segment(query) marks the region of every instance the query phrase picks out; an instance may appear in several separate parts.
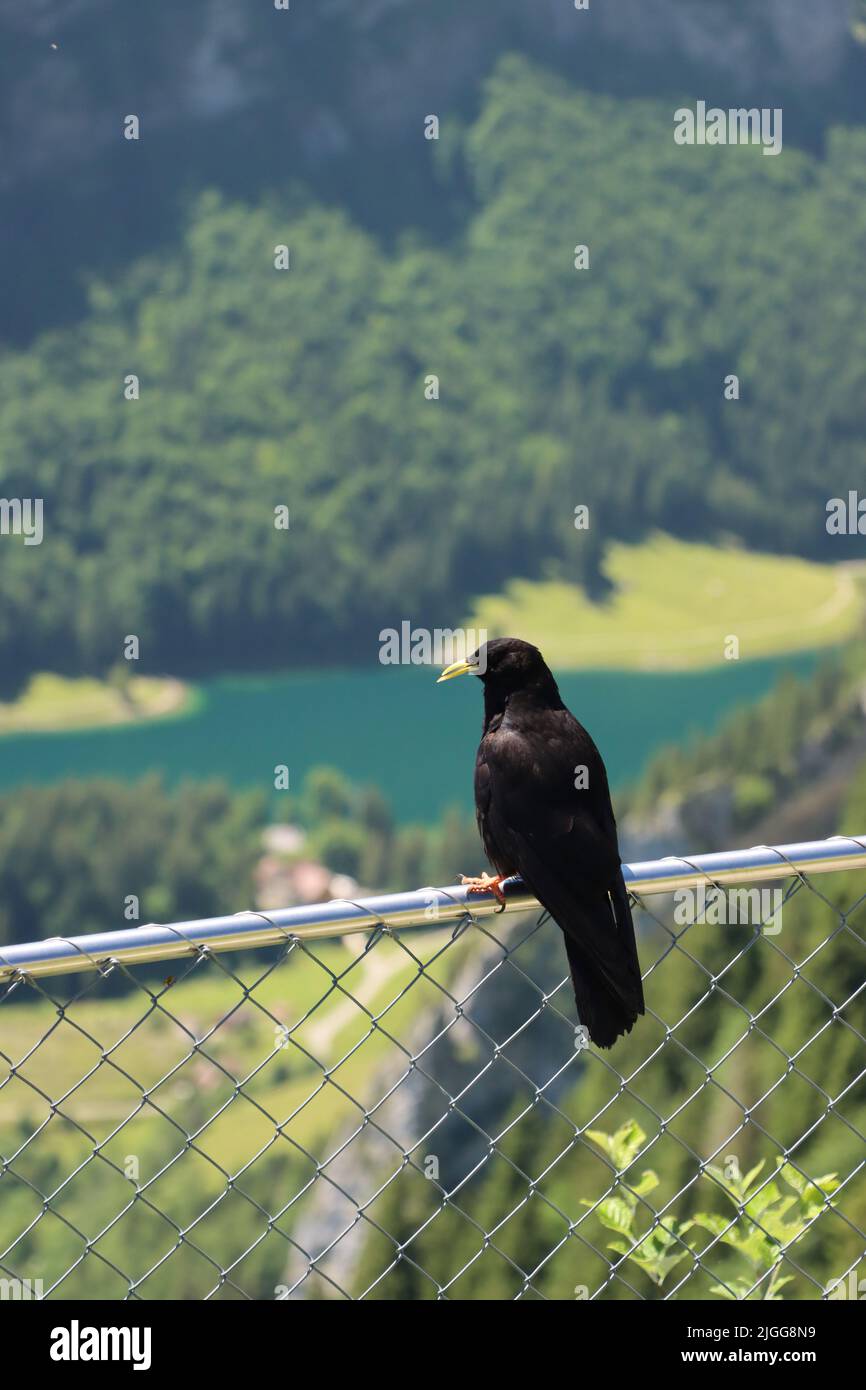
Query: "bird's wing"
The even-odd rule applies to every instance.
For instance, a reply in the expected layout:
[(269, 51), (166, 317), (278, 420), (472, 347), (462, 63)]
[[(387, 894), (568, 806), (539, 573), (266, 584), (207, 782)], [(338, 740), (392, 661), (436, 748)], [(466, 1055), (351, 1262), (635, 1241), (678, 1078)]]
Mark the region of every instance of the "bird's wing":
[(476, 807), (480, 818), (519, 833), (530, 842), (551, 842), (553, 856), (579, 871), (585, 884), (596, 884), (607, 892), (612, 886), (620, 865), (615, 824), (603, 760), (590, 737), (567, 710), (545, 712), (546, 717), (539, 727), (510, 728), (507, 722), (486, 734), (478, 750), (475, 781)]
[(503, 849), (526, 882), (581, 954), (585, 955), (618, 997), (642, 1005), (640, 978), (630, 918), (621, 924), (608, 895), (620, 892), (621, 872), (615, 824), (603, 762), (592, 740), (568, 711), (548, 712), (540, 728), (509, 728), (507, 722), (481, 740), (475, 786), (484, 796), (484, 837)]

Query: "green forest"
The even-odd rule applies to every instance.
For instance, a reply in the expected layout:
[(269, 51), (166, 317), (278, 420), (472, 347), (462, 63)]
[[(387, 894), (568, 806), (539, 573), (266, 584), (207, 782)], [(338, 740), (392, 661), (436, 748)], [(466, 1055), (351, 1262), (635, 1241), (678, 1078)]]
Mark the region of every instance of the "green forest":
[[(0, 947), (56, 935), (77, 936), (90, 931), (109, 931), (147, 921), (184, 921), (246, 910), (254, 900), (253, 870), (262, 852), (262, 831), (272, 815), (263, 793), (237, 793), (217, 779), (166, 789), (155, 774), (129, 785), (108, 779), (68, 780), (46, 788), (26, 787), (0, 796)], [(303, 853), (379, 891), (396, 891), (411, 883), (448, 883), (478, 860), (479, 850), (474, 822), (453, 809), (436, 826), (397, 825), (382, 794), (375, 787), (355, 788), (335, 768), (314, 769), (299, 793), (281, 804), (281, 816), (306, 831)]]
[[(472, 599), (519, 575), (569, 577), (601, 590), (604, 543), (659, 527), (690, 538), (738, 537), (755, 548), (845, 559), (857, 541), (826, 535), (824, 505), (861, 471), (866, 432), (866, 328), (854, 293), (866, 251), (863, 130), (831, 129), (821, 157), (793, 149), (770, 161), (756, 147), (724, 150), (716, 160), (673, 144), (669, 105), (580, 92), (519, 56), (500, 60), (471, 124), (444, 121), (439, 143), (420, 139), (417, 158), (435, 161), (446, 195), (450, 180), (466, 191), (464, 224), (447, 248), (415, 231), (389, 247), (297, 184), (252, 207), (211, 192), (197, 198), (180, 246), (90, 284), (87, 317), (0, 358), (0, 435), (6, 496), (43, 496), (46, 534), (41, 547), (6, 542), (0, 552), (0, 666), (7, 687), (37, 669), (100, 673), (115, 663), (126, 633), (140, 636), (143, 670), (182, 672), (372, 658), (379, 630), (403, 617), (447, 627)], [(593, 526), (579, 536), (571, 523), (578, 502), (590, 506)], [(741, 400), (724, 399), (725, 377), (740, 376)], [(274, 269), (275, 246), (289, 247), (290, 269)], [(589, 268), (574, 269), (577, 245), (589, 247)], [(125, 399), (128, 375), (139, 377), (140, 399)], [(289, 508), (289, 529), (275, 527), (276, 507)], [(439, 399), (427, 399), (429, 376), (439, 377)]]

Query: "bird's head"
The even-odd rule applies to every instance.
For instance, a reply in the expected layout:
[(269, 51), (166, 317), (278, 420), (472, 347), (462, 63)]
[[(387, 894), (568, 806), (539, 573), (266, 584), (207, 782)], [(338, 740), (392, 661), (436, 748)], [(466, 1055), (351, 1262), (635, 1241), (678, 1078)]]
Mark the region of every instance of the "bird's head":
[(539, 649), (522, 639), (510, 637), (493, 639), (482, 645), (467, 659), (453, 662), (440, 675), (437, 683), (465, 674), (476, 674), (485, 685), (485, 689), (504, 696), (520, 690), (556, 684)]

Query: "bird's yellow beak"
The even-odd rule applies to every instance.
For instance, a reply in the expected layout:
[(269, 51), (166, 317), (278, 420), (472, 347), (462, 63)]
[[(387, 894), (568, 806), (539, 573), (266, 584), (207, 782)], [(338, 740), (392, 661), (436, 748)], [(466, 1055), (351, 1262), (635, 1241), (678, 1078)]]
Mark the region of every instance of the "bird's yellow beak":
[(458, 660), (445, 668), (437, 679), (437, 683), (441, 683), (461, 675), (475, 672), (478, 668), (477, 662), (465, 660)]

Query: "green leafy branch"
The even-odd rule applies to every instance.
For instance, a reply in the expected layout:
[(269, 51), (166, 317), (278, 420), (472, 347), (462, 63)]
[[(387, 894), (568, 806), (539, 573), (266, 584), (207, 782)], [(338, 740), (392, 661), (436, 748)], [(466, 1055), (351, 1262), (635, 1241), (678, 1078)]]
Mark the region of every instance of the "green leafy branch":
[(706, 1170), (720, 1185), (738, 1211), (739, 1218), (732, 1227), (729, 1218), (713, 1214), (695, 1215), (694, 1223), (737, 1251), (750, 1267), (751, 1276), (734, 1278), (728, 1286), (715, 1284), (710, 1291), (724, 1298), (744, 1299), (758, 1280), (764, 1287), (763, 1300), (780, 1300), (780, 1289), (794, 1277), (781, 1274), (784, 1252), (804, 1235), (840, 1184), (835, 1174), (828, 1174), (811, 1182), (779, 1154), (777, 1169), (771, 1178), (762, 1182), (759, 1177), (765, 1166), (764, 1159), (742, 1177), (736, 1164), (732, 1174), (710, 1165)]
[(645, 1145), (647, 1136), (633, 1119), (612, 1134), (589, 1130), (586, 1135), (609, 1157), (618, 1174), (616, 1191), (597, 1204), (584, 1200), (583, 1205), (594, 1208), (602, 1224), (618, 1236), (607, 1247), (636, 1264), (660, 1288), (675, 1266), (699, 1249), (693, 1234), (687, 1242), (685, 1236), (696, 1228), (706, 1231), (716, 1240), (732, 1248), (748, 1265), (749, 1273), (712, 1286), (710, 1292), (727, 1299), (748, 1299), (757, 1284), (759, 1298), (772, 1301), (781, 1299), (780, 1291), (794, 1276), (781, 1274), (785, 1251), (801, 1238), (840, 1185), (834, 1173), (810, 1182), (780, 1155), (774, 1176), (762, 1182), (763, 1160), (742, 1177), (736, 1161), (725, 1170), (711, 1165), (706, 1169), (735, 1207), (738, 1219), (715, 1213), (698, 1213), (685, 1222), (671, 1217), (655, 1218), (650, 1229), (641, 1233), (637, 1230), (638, 1208), (646, 1205), (643, 1199), (660, 1184), (657, 1173), (646, 1168), (636, 1181), (623, 1182), (623, 1177)]
[[(665, 1224), (655, 1224), (649, 1232), (639, 1237), (635, 1231), (638, 1208), (647, 1194), (658, 1186), (659, 1178), (653, 1170), (645, 1169), (637, 1180), (624, 1185), (618, 1176), (616, 1193), (602, 1200), (595, 1212), (604, 1226), (617, 1233), (619, 1239), (609, 1242), (608, 1248), (626, 1256), (643, 1270), (654, 1283), (660, 1287), (669, 1273), (691, 1250), (682, 1238), (695, 1224), (693, 1220), (680, 1223), (665, 1217)], [(587, 1136), (605, 1152), (615, 1167), (618, 1175), (624, 1174), (646, 1143), (646, 1136), (636, 1121), (630, 1120), (613, 1134), (597, 1131), (587, 1131)], [(584, 1200), (583, 1205), (594, 1207), (595, 1203)]]

